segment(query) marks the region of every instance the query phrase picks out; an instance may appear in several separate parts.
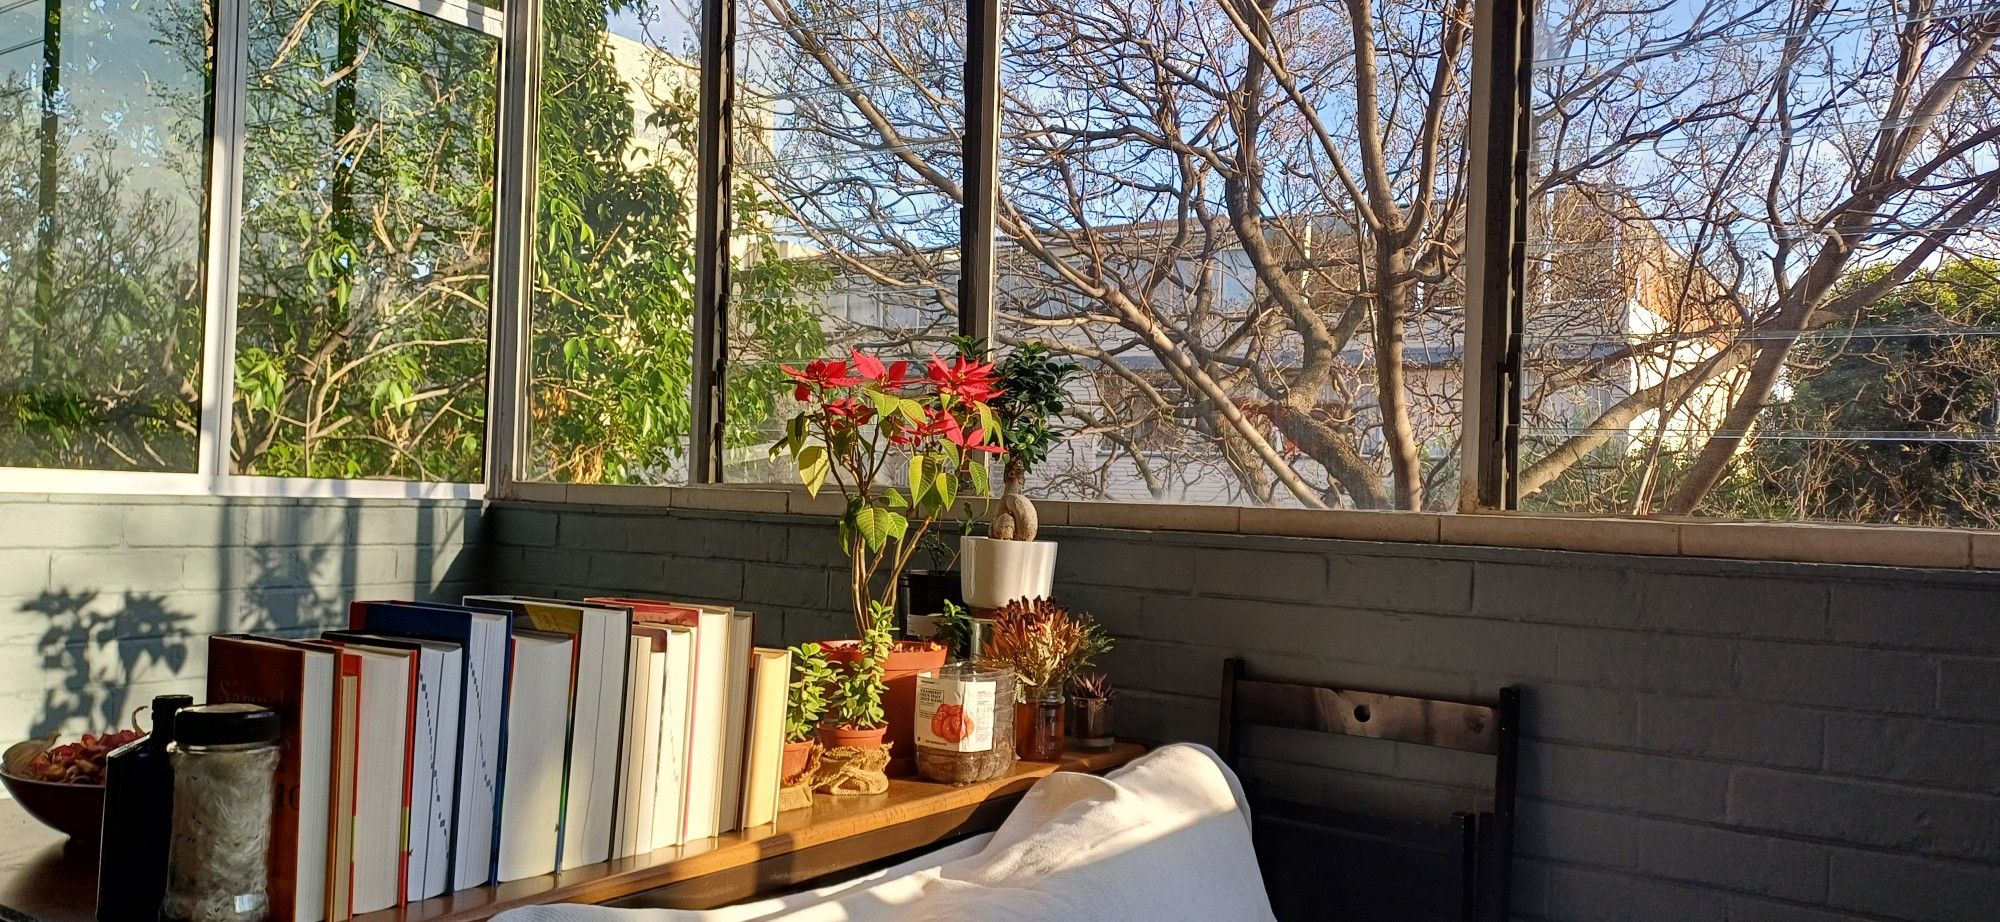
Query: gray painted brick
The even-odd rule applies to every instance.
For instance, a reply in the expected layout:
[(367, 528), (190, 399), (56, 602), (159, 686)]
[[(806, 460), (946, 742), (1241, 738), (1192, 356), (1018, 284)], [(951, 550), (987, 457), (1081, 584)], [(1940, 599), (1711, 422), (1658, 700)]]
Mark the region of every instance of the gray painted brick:
[(1785, 903), (1763, 898), (1738, 895), (1730, 895), (1727, 904), (1727, 917), (1730, 922), (1868, 922), (1863, 917), (1819, 907), (1805, 906), (1793, 903)]
[[(1135, 637), (1142, 635), (1142, 608), (1156, 598), (1185, 598), (1174, 596), (1151, 596), (1138, 591), (1123, 588), (1057, 584), (1056, 589), (1058, 600), (1076, 613), (1087, 614), (1106, 631), (1116, 637)], [(844, 580), (843, 573), (834, 573), (833, 579)]]
[(841, 580), (843, 593), (838, 597), (830, 595), (828, 582), (836, 575), (817, 568), (791, 567), (763, 564), (745, 564), (742, 573), (743, 597), (750, 604), (805, 608), (826, 608), (836, 598), (845, 601), (845, 581)]
[(1655, 572), (1639, 576), (1642, 598), (1640, 626), (1656, 629), (1741, 636), (1810, 639), (1825, 637), (1829, 589), (1824, 585), (1803, 581)]
[(695, 599), (712, 601), (728, 604), (741, 600), (743, 594), (745, 566), (742, 562), (683, 557), (673, 557), (664, 559), (664, 589), (671, 593)]
[[(560, 517), (557, 512), (528, 509), (515, 505), (501, 505), (493, 510), (491, 523), (493, 540), (504, 545), (520, 545), (552, 547), (557, 543)], [(576, 516), (582, 513), (569, 513)]]
[(613, 552), (578, 552), (577, 559), (586, 563), (588, 577), (592, 584), (602, 586), (606, 592), (645, 594), (656, 593), (666, 588), (667, 559), (656, 555)]
[(1602, 631), (1578, 628), (1562, 630), (1558, 640), (1558, 677), (1565, 682), (1697, 694), (1727, 691), (1734, 686), (1732, 645), (1727, 640), (1633, 631)]
[(1062, 542), (1058, 552), (1056, 580), (1058, 585), (1077, 583), (1091, 585), (1140, 587), (1157, 592), (1189, 592), (1194, 588), (1195, 563), (1193, 553), (1190, 548), (1137, 541), (1111, 541), (1091, 539), (1070, 539)]
[(1638, 838), (1635, 828), (1645, 822), (1628, 816), (1534, 801), (1519, 803), (1517, 814), (1516, 847), (1525, 855), (1598, 867), (1630, 870), (1638, 866)]
[(1754, 768), (1738, 768), (1733, 775), (1729, 800), (1729, 818), (1740, 826), (1938, 856), (1993, 860), (2000, 857), (2000, 818), (1994, 798), (1936, 792), (1920, 789)]
[(1552, 626), (1476, 619), (1421, 617), (1415, 623), (1414, 641), (1420, 662), (1440, 668), (1506, 677), (1535, 678), (1553, 678), (1556, 674), (1558, 629)]
[(2000, 721), (2000, 660), (1945, 658), (1939, 664), (1938, 712), (1943, 716), (1988, 721)]
[(1706, 758), (1799, 768), (1817, 768), (1822, 764), (1825, 741), (1823, 713), (1814, 710), (1733, 700), (1649, 695), (1639, 699), (1639, 743), (1642, 748), (1679, 755), (1696, 755)]
[(1666, 757), (1653, 754), (1543, 742), (1523, 746), (1520, 764), (1520, 794), (1525, 797), (1702, 821), (1721, 821), (1726, 815), (1730, 768), (1726, 764)]
[(1301, 654), (1322, 660), (1373, 662), (1391, 664), (1410, 661), (1414, 626), (1408, 616), (1340, 608), (1324, 608), (1253, 601), (1179, 597), (1148, 597), (1143, 606), (1143, 635), (1155, 639), (1205, 645), (1238, 652), (1261, 651)]
[(1819, 902), (1826, 894), (1828, 882), (1828, 855), (1818, 847), (1790, 840), (1683, 823), (1646, 821), (1633, 824), (1637, 839), (1637, 866), (1649, 875), (1801, 901)]
[(222, 543), (241, 540), (235, 529), (236, 516), (226, 507), (210, 505), (173, 506), (148, 505), (125, 508), (119, 517), (123, 543), (130, 547), (183, 547), (204, 541)]
[(37, 594), (50, 584), (52, 554), (46, 549), (10, 549), (0, 551), (0, 590), (9, 595), (27, 596)]
[(1875, 645), (1934, 648), (1962, 652), (1979, 651), (2000, 652), (2000, 607), (1992, 590), (1930, 586), (1914, 583), (1839, 585), (1833, 591), (1830, 615), (1830, 635), (1837, 640)]
[(235, 507), (232, 516), (235, 544), (247, 545), (300, 546), (321, 546), (350, 544), (357, 541), (360, 512), (357, 506), (343, 501), (304, 503), (256, 503)]
[(1889, 718), (1834, 713), (1827, 717), (1826, 766), (1828, 771), (1938, 787), (2000, 793), (2000, 726)]
[(1524, 693), (1522, 701), (1522, 723), (1524, 735), (1537, 739), (1621, 746), (1635, 745), (1637, 732), (1638, 693), (1588, 687), (1537, 683)]
[[(1131, 639), (1118, 642), (1097, 664), (1119, 687), (1209, 698), (1219, 697), (1223, 661), (1231, 652), (1214, 647)], [(1311, 661), (1303, 657), (1287, 657), (1280, 661), (1273, 661), (1274, 654), (1261, 654), (1253, 659), (1254, 667), (1272, 674), (1310, 674)]]
[(1639, 619), (1640, 585), (1637, 572), (1625, 569), (1554, 565), (1548, 566), (1481, 562), (1475, 566), (1473, 611), (1479, 615), (1557, 623), (1621, 627), (1634, 626)]
[(1186, 741), (1214, 747), (1220, 712), (1215, 701), (1176, 695), (1165, 695), (1143, 692), (1131, 692), (1118, 695), (1114, 721), (1119, 736), (1154, 743)]
[(1549, 911), (1549, 893), (1551, 866), (1531, 859), (1517, 858), (1514, 862), (1510, 891), (1512, 915), (1516, 917), (1546, 917)]
[(1272, 600), (1315, 601), (1325, 597), (1327, 562), (1322, 555), (1234, 550), (1208, 550), (1196, 557), (1196, 589), (1201, 595)]
[(589, 551), (609, 550), (613, 551), (626, 550), (630, 519), (623, 516), (593, 516), (570, 513), (561, 517), (557, 532), (557, 546), (569, 549)]
[(1737, 651), (1737, 685), (1751, 697), (1812, 705), (1925, 714), (1931, 710), (1936, 697), (1936, 664), (1923, 655), (1854, 648), (1745, 642)]
[(107, 510), (86, 505), (50, 504), (24, 504), (13, 509), (0, 547), (35, 548), (100, 548), (120, 546), (123, 542), (122, 523), (118, 508)]
[(1725, 897), (1718, 891), (1615, 872), (1557, 866), (1550, 873), (1550, 917), (1568, 922), (1687, 922), (1722, 919), (1725, 911)]
[(1408, 612), (1461, 613), (1470, 609), (1472, 596), (1473, 566), (1467, 561), (1394, 557), (1368, 557), (1334, 554), (1329, 557), (1326, 600), (1329, 605)]
[(154, 550), (129, 552), (112, 555), (86, 550), (55, 551), (51, 560), (50, 584), (55, 588), (74, 590), (123, 590), (147, 592), (170, 591), (181, 587), (185, 560), (189, 552), (178, 550)]
[(1828, 904), (1837, 908), (1861, 911), (1899, 919), (1938, 920), (1942, 922), (1990, 922), (2000, 904), (2000, 868), (1842, 849), (1832, 853)]

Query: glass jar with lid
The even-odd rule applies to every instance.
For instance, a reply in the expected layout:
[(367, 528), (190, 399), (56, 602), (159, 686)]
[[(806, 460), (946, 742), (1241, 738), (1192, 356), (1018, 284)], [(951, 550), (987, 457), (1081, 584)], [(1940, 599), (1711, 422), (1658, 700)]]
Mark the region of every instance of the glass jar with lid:
[(167, 893), (162, 908), (162, 917), (177, 922), (252, 922), (264, 919), (270, 910), (267, 884), (280, 720), (272, 710), (249, 704), (212, 704), (182, 710), (176, 715), (172, 753), (174, 801)]

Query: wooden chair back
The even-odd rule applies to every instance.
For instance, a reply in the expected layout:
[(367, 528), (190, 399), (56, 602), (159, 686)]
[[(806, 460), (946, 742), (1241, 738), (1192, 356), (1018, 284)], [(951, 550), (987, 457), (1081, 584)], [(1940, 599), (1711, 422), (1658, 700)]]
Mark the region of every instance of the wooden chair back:
[(1499, 922), (1506, 918), (1514, 815), (1520, 698), (1517, 687), (1503, 687), (1493, 702), (1466, 702), (1250, 677), (1240, 659), (1225, 660), (1221, 699), (1220, 753), (1232, 769), (1238, 769), (1243, 728), (1258, 727), (1341, 735), (1467, 752), (1494, 759), (1491, 807), (1417, 821), (1261, 797), (1255, 778), (1244, 778), (1251, 800), (1258, 857), (1279, 919), (1451, 920), (1455, 922)]

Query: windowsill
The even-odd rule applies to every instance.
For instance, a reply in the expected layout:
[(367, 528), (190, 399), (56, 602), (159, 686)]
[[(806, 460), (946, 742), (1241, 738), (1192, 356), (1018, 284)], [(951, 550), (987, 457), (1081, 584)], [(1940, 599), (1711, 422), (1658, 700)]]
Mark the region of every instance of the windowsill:
[[(1953, 569), (2000, 569), (2000, 532), (1830, 524), (1742, 522), (1538, 515), (1499, 512), (1463, 514), (1297, 509), (1074, 501), (1036, 500), (1042, 525), (1520, 548), (1602, 553)], [(809, 497), (803, 489), (777, 485), (712, 485), (669, 487), (516, 483), (500, 498), (525, 502), (832, 516), (843, 508), (836, 493)]]

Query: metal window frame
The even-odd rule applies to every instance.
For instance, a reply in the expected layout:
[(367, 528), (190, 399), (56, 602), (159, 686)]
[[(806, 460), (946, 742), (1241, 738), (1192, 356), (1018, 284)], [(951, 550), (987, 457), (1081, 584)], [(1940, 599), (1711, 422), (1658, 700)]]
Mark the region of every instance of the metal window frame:
[(1468, 186), (1465, 287), (1468, 294), (1461, 375), (1462, 393), (1460, 512), (1513, 510), (1518, 506), (1517, 483), (1528, 170), (1532, 139), (1530, 105), (1534, 0), (1475, 0), (1468, 123)]
[[(198, 468), (194, 474), (0, 468), (0, 491), (477, 499), (519, 497), (531, 438), (527, 380), (530, 350), (542, 11), (540, 0), (511, 0), (503, 13), (463, 0), (378, 0), (499, 38), (501, 62), (493, 301), (489, 334), (487, 428), (484, 481), (478, 484), (253, 477), (228, 474), (230, 420), (243, 140), (247, 0), (218, 0), (205, 265), (206, 298)], [(1476, 0), (1470, 103), (1467, 291), (1460, 511), (1512, 510), (1519, 421), (1520, 336), (1529, 143), (1528, 83), (1534, 11), (1532, 0)], [(736, 0), (708, 0), (702, 7), (696, 180), (698, 197), (689, 480), (697, 486), (723, 483), (729, 343), (731, 202)], [(960, 250), (958, 331), (977, 340), (993, 339), (1004, 0), (965, 0), (967, 15)]]
[[(1511, 510), (1519, 413), (1519, 358), (1529, 132), (1527, 75), (1533, 27), (1533, 0), (1476, 0), (1469, 125), (1484, 127), (1470, 134), (1466, 318), (1460, 511)], [(734, 146), (729, 115), (734, 105), (736, 0), (707, 0), (701, 22), (697, 189), (714, 193), (700, 196), (697, 215), (689, 483), (697, 486), (723, 484), (730, 294), (729, 243)], [(994, 330), (996, 224), (1001, 110), (1000, 80), (1005, 0), (967, 0), (963, 151), (958, 332), (990, 343)], [(519, 469), (503, 464), (490, 472), (490, 494), (505, 498), (519, 497)], [(517, 394), (488, 410), (493, 419), (526, 417), (525, 396)], [(513, 458), (525, 449), (530, 433), (516, 423), (504, 453)], [(532, 214), (522, 260), (532, 278)], [(532, 155), (524, 184), (533, 196)], [(529, 98), (524, 107), (532, 113), (539, 103)], [(514, 362), (525, 362), (525, 342)], [(517, 0), (531, 9), (539, 0)], [(529, 88), (509, 85), (517, 95)]]

